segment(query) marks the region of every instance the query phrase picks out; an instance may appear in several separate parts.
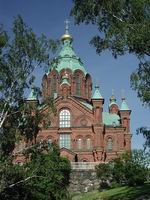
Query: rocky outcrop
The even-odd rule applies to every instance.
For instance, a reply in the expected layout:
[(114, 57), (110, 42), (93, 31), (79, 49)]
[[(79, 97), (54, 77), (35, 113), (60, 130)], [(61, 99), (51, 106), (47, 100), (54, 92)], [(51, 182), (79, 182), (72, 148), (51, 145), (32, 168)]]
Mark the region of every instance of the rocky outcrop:
[(79, 192), (88, 192), (94, 190), (98, 190), (99, 188), (100, 182), (97, 178), (96, 173), (94, 170), (72, 170), (70, 177), (70, 182), (69, 191), (74, 193)]

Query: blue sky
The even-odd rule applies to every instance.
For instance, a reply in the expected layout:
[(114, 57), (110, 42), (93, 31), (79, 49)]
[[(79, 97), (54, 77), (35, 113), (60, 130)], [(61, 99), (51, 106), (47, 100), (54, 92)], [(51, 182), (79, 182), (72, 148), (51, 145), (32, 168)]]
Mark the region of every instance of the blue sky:
[[(97, 33), (97, 29), (91, 25), (87, 26), (82, 24), (81, 26), (74, 25), (74, 20), (70, 17), (69, 13), (72, 6), (72, 0), (6, 0), (0, 0), (0, 23), (4, 24), (4, 28), (10, 32), (13, 20), (13, 17), (19, 14), (21, 15), (26, 23), (27, 24), (32, 27), (33, 31), (39, 35), (43, 33), (48, 37), (55, 39), (59, 39), (64, 32), (64, 22), (67, 17), (70, 21), (70, 28), (69, 33), (73, 36), (74, 40), (73, 46), (77, 54), (83, 62), (86, 69), (91, 75), (93, 79), (93, 87), (97, 79), (100, 85), (100, 90), (102, 95), (105, 99), (104, 111), (108, 111), (109, 98), (110, 98), (113, 89), (119, 106), (121, 103), (121, 90), (124, 89), (127, 100), (128, 106), (132, 110), (131, 117), (131, 133), (133, 134), (132, 139), (132, 148), (141, 148), (144, 141), (143, 136), (136, 136), (136, 128), (143, 126), (150, 126), (150, 112), (148, 108), (144, 108), (141, 103), (137, 97), (136, 92), (130, 88), (130, 75), (136, 68), (138, 63), (137, 59), (133, 56), (129, 55), (123, 56), (116, 59), (113, 58), (110, 52), (106, 51), (100, 56), (97, 55), (94, 48), (89, 45), (89, 42), (92, 36)], [(41, 69), (36, 71), (36, 82), (39, 86), (41, 83), (42, 76), (44, 72), (41, 73)]]

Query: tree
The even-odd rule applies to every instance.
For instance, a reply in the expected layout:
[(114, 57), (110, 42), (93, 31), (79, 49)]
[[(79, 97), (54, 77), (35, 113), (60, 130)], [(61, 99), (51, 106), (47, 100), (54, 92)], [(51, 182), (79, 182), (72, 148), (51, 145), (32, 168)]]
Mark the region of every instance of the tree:
[[(36, 67), (48, 66), (50, 61), (50, 54), (57, 48), (57, 43), (52, 40), (48, 40), (44, 35), (37, 37), (30, 27), (25, 24), (22, 18), (19, 16), (14, 19), (13, 30), (14, 35), (13, 38), (9, 38), (7, 33), (1, 27), (0, 32), (0, 199), (24, 199), (22, 200), (31, 199), (36, 200), (38, 199), (49, 200), (70, 199), (66, 188), (68, 184), (70, 169), (70, 164), (68, 160), (60, 157), (59, 149), (55, 145), (44, 143), (36, 144), (36, 137), (40, 129), (44, 117), (47, 117), (42, 113), (42, 109), (46, 106), (55, 112), (52, 99), (47, 99), (38, 104), (36, 101), (32, 104), (24, 99), (24, 91), (31, 86), (34, 80), (33, 72)], [(15, 160), (13, 151), (16, 146), (16, 142), (23, 139), (26, 140), (26, 148), (22, 149), (16, 153), (21, 153), (26, 158), (26, 162), (22, 166), (15, 164)], [(34, 87), (34, 93), (39, 93), (37, 88)]]
[(144, 127), (139, 128), (137, 130), (137, 134), (143, 134), (144, 138), (145, 138), (144, 149), (145, 150), (149, 148), (150, 148), (150, 128)]
[(110, 50), (115, 58), (120, 55), (124, 55), (126, 53), (130, 53), (136, 55), (140, 61), (139, 66), (135, 72), (131, 76), (131, 87), (138, 92), (138, 96), (144, 104), (150, 106), (150, 44), (150, 0), (115, 0), (113, 1), (109, 0), (105, 1), (93, 0), (74, 0), (74, 6), (71, 11), (71, 15), (75, 17), (75, 22), (78, 24), (85, 22), (87, 24), (91, 23), (98, 28), (99, 34), (93, 37), (89, 44), (93, 45), (96, 49), (96, 52), (99, 54), (106, 49)]
[(6, 159), (0, 162), (0, 180), (1, 178), (0, 187), (0, 199), (10, 199), (15, 200), (20, 199), (24, 200), (28, 199), (39, 200), (70, 200), (69, 194), (67, 190), (67, 187), (69, 183), (69, 174), (71, 169), (69, 161), (65, 158), (60, 157), (59, 148), (54, 144), (49, 145), (45, 142), (33, 146), (25, 151), (24, 152), (25, 156), (30, 158), (28, 162), (21, 166), (19, 165), (13, 165), (11, 161), (6, 162)]
[(1, 27), (0, 32), (0, 111), (1, 109), (0, 116), (0, 128), (2, 128), (4, 122), (8, 115), (13, 112), (14, 106), (17, 110), (20, 99), (22, 99), (26, 88), (28, 88), (34, 80), (33, 72), (36, 67), (42, 67), (43, 65), (47, 66), (50, 61), (50, 53), (54, 51), (57, 46), (57, 42), (55, 42), (51, 39), (47, 39), (44, 35), (37, 37), (35, 33), (33, 32), (31, 28), (26, 25), (21, 17), (22, 16), (17, 16), (14, 21), (13, 26), (13, 37), (8, 37), (7, 31), (4, 31)]
[[(150, 106), (150, 0), (106, 0), (108, 1), (100, 0), (73, 0), (74, 4), (70, 14), (75, 17), (75, 22), (78, 24), (85, 22), (85, 24), (91, 24), (97, 27), (98, 31), (98, 35), (94, 36), (90, 42), (90, 44), (96, 48), (96, 52), (100, 55), (103, 51), (107, 49), (112, 52), (112, 55), (116, 58), (127, 53), (135, 55), (139, 60), (139, 65), (135, 71), (131, 75), (130, 80), (132, 89), (137, 90), (137, 95), (140, 99), (144, 105)], [(136, 132), (142, 133), (146, 140), (144, 147), (149, 147), (150, 139), (150, 133), (149, 128), (142, 127)]]
[(19, 123), (24, 120), (28, 121), (28, 127), (33, 128), (33, 124), (31, 127), (31, 123), (35, 123), (36, 134), (38, 133), (39, 117), (39, 109), (37, 108), (35, 109), (36, 115), (33, 116), (31, 112), (27, 112), (27, 105), (24, 101), (24, 93), (26, 89), (30, 87), (34, 80), (33, 71), (38, 67), (48, 66), (50, 61), (50, 54), (56, 50), (58, 43), (51, 39), (47, 39), (44, 35), (37, 37), (30, 27), (25, 24), (21, 16), (17, 16), (14, 20), (12, 31), (13, 31), (13, 36), (9, 37), (7, 32), (5, 31), (1, 25), (0, 30), (0, 134), (0, 144), (1, 150), (4, 150), (4, 153), (8, 154), (12, 152), (15, 144), (16, 136), (18, 134), (18, 130), (22, 130), (20, 132), (28, 139), (35, 134), (30, 129), (30, 137), (27, 131), (27, 123), (25, 127), (24, 124)]
[[(102, 174), (102, 167), (101, 163), (96, 169), (97, 169), (97, 174), (100, 179), (104, 177), (106, 182), (107, 179), (116, 184), (123, 185), (127, 185), (131, 186), (140, 185), (144, 184), (145, 181), (149, 179), (149, 168), (150, 158), (150, 154), (145, 152), (141, 150), (133, 150), (131, 154), (127, 153), (126, 153), (119, 157), (113, 160), (112, 162), (104, 164), (105, 166)], [(110, 173), (110, 177), (109, 175)]]
[(109, 164), (102, 163), (96, 166), (97, 177), (101, 180), (100, 187), (105, 188), (109, 187), (108, 186), (108, 181), (111, 180), (112, 176), (112, 166)]

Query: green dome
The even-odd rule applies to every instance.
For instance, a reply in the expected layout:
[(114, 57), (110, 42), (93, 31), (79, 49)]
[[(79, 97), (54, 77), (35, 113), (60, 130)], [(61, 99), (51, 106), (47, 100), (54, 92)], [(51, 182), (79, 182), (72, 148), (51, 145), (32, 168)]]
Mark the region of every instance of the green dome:
[(54, 69), (58, 71), (58, 74), (61, 70), (69, 68), (73, 73), (76, 70), (80, 70), (86, 75), (87, 73), (84, 67), (82, 62), (78, 56), (76, 55), (72, 46), (72, 39), (66, 38), (62, 41), (62, 47), (56, 58), (56, 63), (54, 63), (52, 64), (51, 69), (48, 70), (48, 74), (50, 71), (50, 70)]

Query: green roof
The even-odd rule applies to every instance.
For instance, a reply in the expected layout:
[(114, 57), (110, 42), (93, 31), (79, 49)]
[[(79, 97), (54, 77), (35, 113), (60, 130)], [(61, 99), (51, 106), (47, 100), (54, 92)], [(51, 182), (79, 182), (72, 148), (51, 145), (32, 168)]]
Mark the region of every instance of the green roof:
[(120, 119), (119, 115), (111, 113), (105, 112), (102, 113), (103, 124), (113, 126), (119, 126), (120, 124)]
[(59, 72), (64, 69), (68, 68), (71, 69), (72, 72), (74, 72), (74, 71), (79, 69), (80, 70), (86, 75), (87, 73), (84, 67), (82, 62), (78, 56), (76, 55), (72, 46), (72, 40), (66, 39), (63, 42), (63, 43), (62, 47), (60, 51), (56, 57), (56, 63), (53, 63), (51, 67), (48, 71), (49, 74), (50, 70), (55, 69)]
[(115, 104), (116, 105), (118, 106), (116, 102), (112, 102), (109, 104), (109, 108), (110, 107)]
[(130, 110), (125, 100), (125, 98), (122, 98), (122, 101), (120, 109), (122, 111)]
[[(120, 126), (120, 119), (119, 115), (118, 115), (114, 113), (103, 112), (102, 115), (103, 124), (110, 126)], [(93, 109), (93, 106), (90, 104), (86, 102), (80, 101), (80, 103), (81, 103), (85, 106), (91, 110)]]
[(91, 110), (93, 109), (93, 106), (90, 104), (86, 102), (80, 101), (81, 105), (82, 104)]
[(38, 100), (38, 96), (36, 91), (34, 87), (33, 88), (32, 86), (31, 91), (27, 99), (28, 100)]
[(99, 86), (95, 86), (95, 90), (93, 95), (92, 98), (93, 99), (103, 99), (102, 95), (101, 95), (99, 90)]

